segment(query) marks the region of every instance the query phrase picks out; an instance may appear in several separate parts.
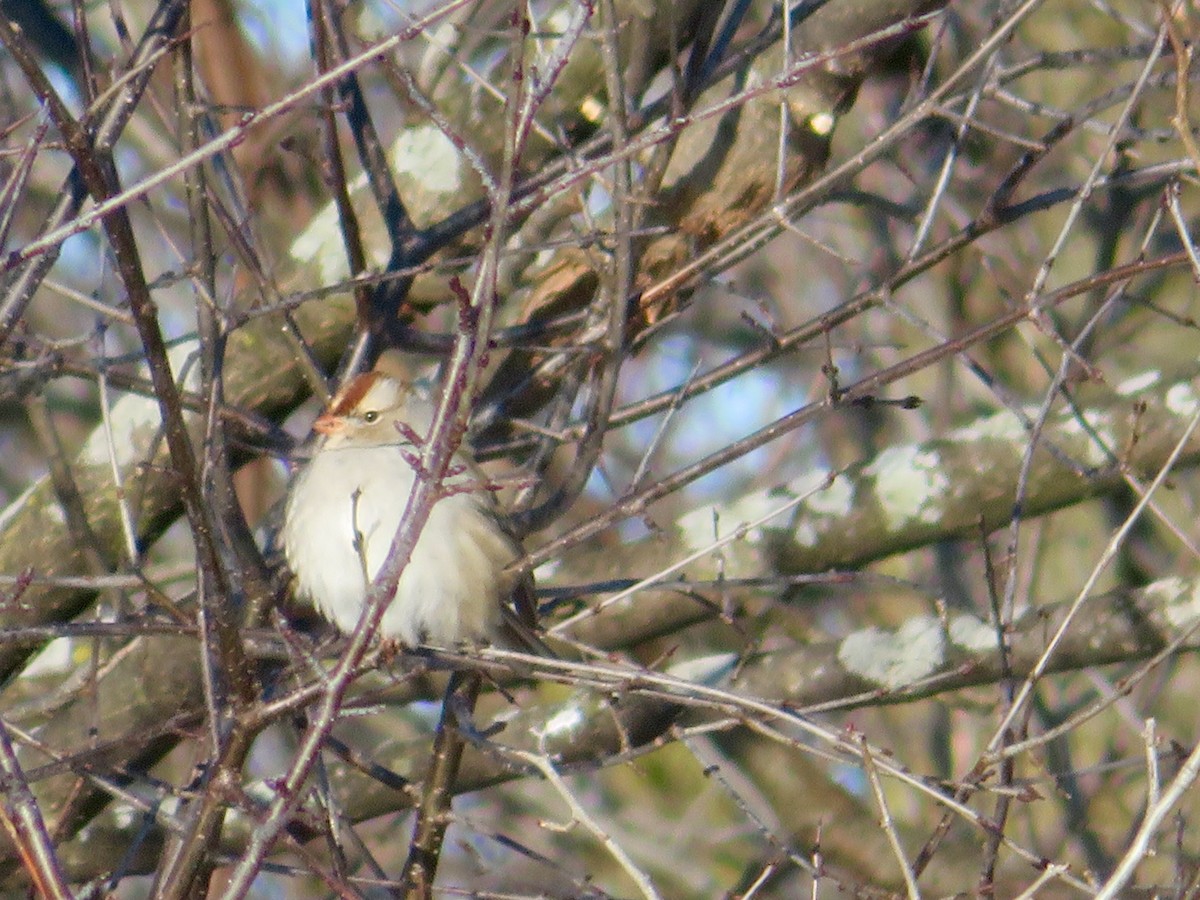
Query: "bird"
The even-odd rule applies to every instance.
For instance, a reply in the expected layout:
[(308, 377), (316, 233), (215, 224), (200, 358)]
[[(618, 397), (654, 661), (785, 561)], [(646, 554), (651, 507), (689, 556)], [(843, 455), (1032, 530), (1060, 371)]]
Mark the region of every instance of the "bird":
[[(418, 474), (422, 445), (431, 428), (436, 408), (429, 391), (418, 383), (376, 369), (348, 380), (313, 426), (319, 436), (309, 460), (292, 479), (285, 507), (282, 544), (300, 595), (310, 600), (316, 611), (344, 633), (352, 632), (360, 617), (370, 584), (384, 564)], [(411, 648), (424, 644), (449, 649), (490, 644), (544, 655), (548, 650), (536, 633), (536, 605), (532, 575), (509, 568), (524, 552), (485, 477), (464, 447), (454, 454), (440, 495), (432, 507), (379, 625), (379, 635)]]

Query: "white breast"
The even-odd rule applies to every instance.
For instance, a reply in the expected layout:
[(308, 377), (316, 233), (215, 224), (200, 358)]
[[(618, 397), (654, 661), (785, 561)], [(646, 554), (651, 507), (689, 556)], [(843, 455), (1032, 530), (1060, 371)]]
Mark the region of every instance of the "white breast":
[[(414, 473), (398, 448), (375, 447), (328, 450), (318, 453), (297, 478), (290, 495), (283, 540), (289, 565), (297, 577), (300, 593), (310, 598), (319, 611), (345, 633), (354, 629), (361, 612), (369, 584), (384, 563), (414, 483)], [(519, 554), (513, 542), (498, 529), (489, 512), (493, 498), (481, 489), (453, 494), (437, 501), (424, 527), (381, 624), (381, 634), (410, 646), (425, 643), (443, 646), (490, 640), (499, 625), (499, 606), (511, 585), (500, 583), (499, 572)]]

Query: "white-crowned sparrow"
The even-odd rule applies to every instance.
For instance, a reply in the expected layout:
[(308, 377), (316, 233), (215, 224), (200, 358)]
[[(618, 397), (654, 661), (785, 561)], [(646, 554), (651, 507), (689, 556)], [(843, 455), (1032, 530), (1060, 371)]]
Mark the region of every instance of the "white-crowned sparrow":
[[(299, 592), (344, 633), (353, 630), (362, 610), (369, 584), (384, 563), (417, 476), (413, 465), (423, 451), (413, 440), (427, 437), (435, 410), (431, 397), (408, 382), (377, 371), (356, 377), (345, 385), (313, 427), (321, 435), (310, 460), (294, 479), (289, 493), (282, 536), (287, 560), (298, 581)], [(497, 642), (519, 649), (545, 652), (533, 631), (535, 607), (531, 579), (505, 570), (522, 552), (475, 463), (460, 451), (444, 484), (449, 490), (435, 502), (380, 625), (380, 634), (409, 646), (428, 644), (444, 647)]]

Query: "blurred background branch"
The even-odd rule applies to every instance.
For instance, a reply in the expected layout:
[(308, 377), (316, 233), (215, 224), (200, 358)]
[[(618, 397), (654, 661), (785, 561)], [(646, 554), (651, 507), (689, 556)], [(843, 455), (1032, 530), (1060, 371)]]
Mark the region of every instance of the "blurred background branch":
[[(1196, 478), (1195, 299), (1190, 6), (1020, 4), (988, 11), (917, 2), (511, 4), (487, 0), (426, 4), (121, 0), (107, 5), (0, 2), (0, 446), (0, 718), (13, 749), (5, 777), (30, 785), (19, 821), (46, 823), (2, 849), (5, 885), (69, 883), (78, 891), (169, 893), (153, 876), (184, 853), (199, 884), (219, 891), (292, 762), (297, 729), (322, 696), (337, 644), (293, 599), (273, 541), (278, 502), (313, 413), (337, 379), (391, 348), (430, 379), (463, 329), (459, 300), (496, 260), (494, 318), (470, 438), (523, 527), (548, 629), (576, 654), (551, 665), (484, 652), (495, 689), (484, 692), (439, 875), (444, 886), (538, 896), (794, 896), (824, 882), (867, 897), (917, 886), (932, 892), (1089, 891), (1117, 869), (1152, 782), (1147, 758), (1166, 776), (1192, 743)], [(404, 825), (424, 772), (446, 655), (371, 656), (345, 702), (318, 771), (252, 891), (352, 895), (401, 872)], [(1197, 853), (1184, 828), (1139, 845), (1135, 882), (1194, 892)], [(564, 805), (587, 810), (587, 829), (548, 829)]]

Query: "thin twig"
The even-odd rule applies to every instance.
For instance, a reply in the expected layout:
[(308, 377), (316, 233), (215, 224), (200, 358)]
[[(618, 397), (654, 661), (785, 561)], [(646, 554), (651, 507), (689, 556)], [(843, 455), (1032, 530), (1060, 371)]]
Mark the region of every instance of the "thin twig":
[(0, 720), (0, 820), (17, 850), (39, 897), (49, 900), (71, 900), (73, 896), (54, 847), (54, 841), (47, 828), (37, 801), (32, 792), (19, 763), (4, 722)]
[(917, 900), (921, 895), (915, 880), (914, 874), (895, 828), (895, 824), (890, 812), (872, 753), (866, 739), (861, 737), (861, 758), (871, 786), (873, 796), (880, 811), (880, 824), (886, 836), (890, 847), (899, 864), (910, 900)]
[(1178, 804), (1200, 775), (1200, 744), (1196, 744), (1177, 774), (1158, 801), (1149, 807), (1118, 866), (1100, 890), (1094, 894), (1095, 900), (1109, 900), (1122, 895), (1123, 890), (1151, 850), (1151, 841), (1164, 820)]
[(516, 750), (510, 751), (513, 757), (537, 769), (571, 810), (572, 822), (583, 825), (604, 847), (622, 869), (633, 881), (642, 895), (649, 900), (660, 900), (661, 896), (650, 879), (615, 840), (587, 811), (570, 790), (548, 757), (537, 753)]
[(427, 900), (432, 896), (444, 835), (451, 821), (451, 801), (465, 743), (461, 729), (473, 727), (472, 722), (460, 722), (460, 713), (472, 716), (482, 683), (482, 675), (472, 672), (464, 673), (456, 672), (452, 677), (444, 697), (441, 717), (439, 722), (407, 858), (401, 879), (410, 900)]
[(1004, 742), (1004, 735), (1018, 713), (1022, 711), (1024, 705), (1074, 620), (1083, 603), (1090, 595), (1109, 562), (1113, 559), (1155, 492), (1167, 479), (1191, 437), (1200, 424), (1200, 411), (1192, 417), (1173, 450), (1141, 498), (1109, 541), (1071, 605), (1069, 610), (1048, 642), (1044, 652), (1033, 669), (1027, 676), (1010, 709), (987, 745), (990, 753), (994, 753)]

